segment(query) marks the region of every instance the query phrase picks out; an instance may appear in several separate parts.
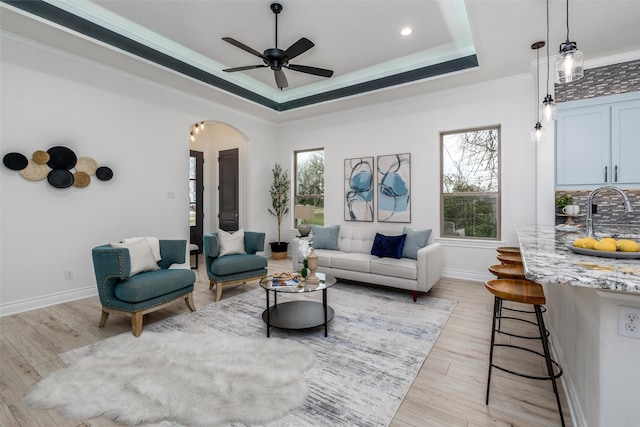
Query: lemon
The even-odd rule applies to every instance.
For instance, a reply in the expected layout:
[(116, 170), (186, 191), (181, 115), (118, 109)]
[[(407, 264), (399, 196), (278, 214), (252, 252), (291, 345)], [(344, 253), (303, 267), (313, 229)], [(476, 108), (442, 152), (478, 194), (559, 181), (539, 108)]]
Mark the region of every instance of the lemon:
[(616, 240), (614, 238), (610, 237), (606, 237), (606, 238), (601, 239), (601, 241), (616, 244)]
[(584, 242), (585, 239), (583, 238), (579, 238), (581, 239), (576, 239), (573, 244), (574, 247), (582, 248), (584, 246), (582, 246)]
[(640, 250), (640, 245), (636, 242), (631, 240), (625, 239), (621, 239), (616, 242), (617, 249), (622, 252), (639, 252)]
[(594, 244), (593, 249), (601, 251), (605, 251), (616, 252), (617, 250), (615, 239), (606, 238), (599, 241)]
[(582, 248), (589, 249), (593, 249), (595, 244), (597, 241), (596, 239), (592, 238), (584, 238), (582, 244)]

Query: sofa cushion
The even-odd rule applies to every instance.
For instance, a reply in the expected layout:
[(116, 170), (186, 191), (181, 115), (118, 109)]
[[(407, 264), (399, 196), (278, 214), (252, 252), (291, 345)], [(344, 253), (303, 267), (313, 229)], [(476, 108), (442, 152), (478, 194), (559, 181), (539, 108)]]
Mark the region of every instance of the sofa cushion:
[(383, 276), (389, 276), (413, 280), (417, 280), (417, 265), (416, 261), (408, 258), (396, 259), (386, 257), (384, 258), (376, 258), (371, 261), (370, 270), (371, 273)]
[(246, 254), (244, 242), (244, 230), (242, 229), (236, 231), (232, 233), (219, 229), (217, 231), (218, 235), (219, 247), (220, 247), (218, 256), (222, 256), (234, 254)]
[(376, 258), (372, 254), (352, 253), (343, 253), (340, 255), (334, 256), (331, 260), (331, 268), (368, 273), (370, 272), (370, 262)]
[(326, 226), (322, 227), (323, 226), (312, 225), (312, 231), (313, 235), (312, 240), (312, 247), (315, 249), (323, 249), (338, 250), (338, 243), (339, 225)]
[(402, 253), (402, 257), (406, 258), (417, 259), (417, 251), (422, 248), (425, 247), (429, 239), (432, 230), (430, 229), (415, 231), (410, 228), (405, 226), (403, 229), (403, 233), (407, 235), (406, 236)]
[(119, 300), (125, 301), (131, 303), (136, 303), (156, 298), (160, 296), (165, 295), (191, 285), (195, 282), (195, 274), (192, 270), (178, 269), (171, 270), (163, 269), (138, 274), (122, 281), (117, 284), (114, 289), (115, 295)]
[(152, 271), (160, 269), (156, 261), (151, 247), (149, 243), (146, 239), (139, 239), (129, 243), (111, 243), (110, 246), (117, 248), (125, 248), (129, 251), (130, 263), (130, 277), (142, 272)]
[(250, 254), (234, 254), (214, 259), (211, 263), (211, 272), (218, 277), (236, 273), (261, 269), (267, 267), (267, 258), (260, 255)]
[(386, 236), (379, 233), (376, 233), (370, 254), (380, 257), (387, 257), (399, 259), (402, 257), (402, 253), (406, 237), (406, 233), (399, 236)]

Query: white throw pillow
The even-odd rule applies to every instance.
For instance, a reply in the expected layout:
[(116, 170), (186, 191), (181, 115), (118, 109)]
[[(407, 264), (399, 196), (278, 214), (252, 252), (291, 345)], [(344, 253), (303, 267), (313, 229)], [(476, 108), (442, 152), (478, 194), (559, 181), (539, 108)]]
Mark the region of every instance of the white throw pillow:
[(130, 270), (130, 277), (136, 274), (147, 271), (152, 271), (160, 269), (156, 262), (149, 242), (145, 239), (141, 239), (130, 243), (111, 243), (110, 246), (118, 248), (125, 248), (129, 250), (131, 267)]
[(243, 228), (233, 233), (230, 233), (219, 229), (217, 230), (220, 249), (219, 252), (219, 256), (234, 254), (246, 254), (244, 243), (244, 233)]
[(123, 240), (123, 243), (132, 243), (141, 240), (146, 239), (150, 246), (156, 262), (159, 262), (161, 259), (159, 239), (154, 237), (135, 237), (133, 238), (128, 238)]

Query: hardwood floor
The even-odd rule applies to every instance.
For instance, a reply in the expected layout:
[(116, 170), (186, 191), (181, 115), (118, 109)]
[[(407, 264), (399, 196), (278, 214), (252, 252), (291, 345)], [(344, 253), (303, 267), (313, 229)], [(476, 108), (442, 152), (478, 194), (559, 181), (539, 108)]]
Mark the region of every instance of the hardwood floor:
[[(485, 399), (493, 296), (486, 291), (483, 283), (443, 278), (434, 287), (428, 295), (458, 301), (457, 306), (424, 364), (390, 425), (394, 427), (461, 426), (473, 427), (486, 426), (560, 426), (560, 421), (551, 383), (516, 377), (498, 370), (493, 370), (489, 406), (485, 405)], [(117, 426), (110, 421), (102, 419), (86, 420), (67, 420), (55, 411), (32, 410), (23, 406), (21, 399), (41, 377), (64, 366), (56, 355), (131, 330), (129, 318), (111, 315), (104, 328), (97, 327), (101, 315), (98, 296), (0, 318), (0, 427), (19, 426)], [(544, 364), (539, 358), (506, 350), (496, 350), (496, 361), (515, 370), (544, 374)], [(194, 296), (196, 308), (213, 303), (214, 293), (208, 289), (208, 281), (201, 257)], [(179, 302), (166, 308), (146, 315), (144, 321), (146, 325), (189, 310), (184, 303)], [(222, 298), (228, 298), (258, 287), (257, 281), (243, 285), (225, 287)], [(269, 260), (270, 272), (290, 269), (290, 260), (275, 261)], [(566, 426), (572, 426), (569, 410), (563, 391), (560, 386)], [(531, 328), (515, 325), (510, 331), (531, 332)], [(539, 349), (539, 341), (526, 345)]]

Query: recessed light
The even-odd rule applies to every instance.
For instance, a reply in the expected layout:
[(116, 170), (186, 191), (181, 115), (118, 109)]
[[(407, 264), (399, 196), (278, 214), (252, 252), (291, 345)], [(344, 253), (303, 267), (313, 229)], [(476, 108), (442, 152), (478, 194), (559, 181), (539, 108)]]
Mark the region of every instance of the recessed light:
[(410, 35), (412, 33), (412, 29), (409, 27), (407, 27), (401, 30), (401, 35), (406, 36)]

